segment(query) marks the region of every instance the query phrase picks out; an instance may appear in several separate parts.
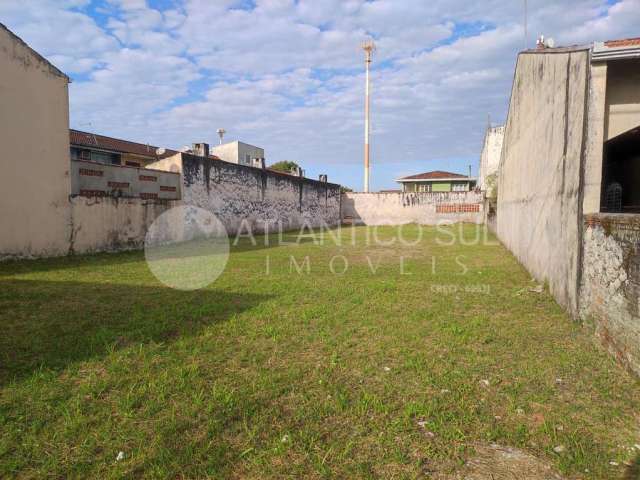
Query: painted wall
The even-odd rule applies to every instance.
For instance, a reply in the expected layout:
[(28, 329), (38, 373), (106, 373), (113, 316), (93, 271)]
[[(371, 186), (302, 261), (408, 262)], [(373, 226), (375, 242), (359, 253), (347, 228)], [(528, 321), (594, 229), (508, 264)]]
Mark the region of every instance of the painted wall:
[(297, 229), (304, 225), (316, 227), (325, 225), (332, 226), (339, 224), (341, 195), (339, 185), (278, 173), (258, 168), (234, 164), (219, 160), (213, 160), (188, 154), (181, 153), (153, 164), (152, 168), (181, 172), (183, 180), (182, 190), (184, 203), (197, 206), (212, 212), (223, 222), (229, 234), (235, 234), (241, 227), (244, 231), (249, 227), (252, 232), (263, 233), (266, 224), (270, 230), (280, 228), (284, 230)]
[(85, 161), (71, 161), (71, 194), (86, 196), (108, 196), (150, 199), (177, 200), (181, 198), (181, 179), (179, 174), (165, 171), (115, 165), (109, 165)]
[(435, 225), (441, 222), (467, 222), (481, 224), (484, 218), (482, 194), (474, 192), (426, 193), (350, 193), (343, 194), (342, 205), (342, 220), (368, 225), (395, 225), (413, 223), (428, 225)]
[(68, 197), (70, 189), (69, 164), (68, 78), (0, 24), (0, 171), (0, 257), (57, 255), (65, 253), (69, 235), (69, 210)]
[(504, 140), (498, 186), (498, 210), (497, 232), (500, 239), (537, 280), (548, 283), (551, 292), (560, 304), (576, 316), (582, 235), (582, 216), (581, 175), (586, 146), (586, 109), (588, 97), (589, 55), (586, 49), (548, 53), (522, 53), (518, 58)]
[(636, 60), (610, 62), (608, 66), (607, 93), (606, 101), (607, 109), (607, 141), (633, 128), (640, 126), (640, 61)]
[(497, 173), (499, 168), (505, 129), (503, 125), (496, 127), (490, 127), (486, 130), (480, 161), (478, 184), (482, 191), (486, 191), (488, 196), (492, 196), (493, 192), (489, 191), (490, 189), (486, 182), (487, 177)]
[(150, 201), (134, 198), (97, 197), (90, 198), (84, 197), (74, 197), (70, 200), (71, 210), (71, 233), (67, 247), (68, 253), (80, 253), (107, 252), (143, 248), (145, 236), (148, 228), (157, 217), (169, 209), (180, 204), (180, 201)]
[(593, 325), (597, 336), (610, 352), (621, 362), (640, 376), (640, 217), (636, 215), (612, 214), (595, 214), (585, 216), (584, 255), (584, 266), (580, 294), (580, 317)]
[(421, 192), (428, 193), (424, 190), (420, 190), (425, 188), (430, 185), (431, 187), (431, 192), (449, 192), (453, 191), (453, 185), (463, 185), (464, 191), (468, 191), (472, 188), (469, 182), (458, 182), (444, 181), (440, 182), (436, 181), (430, 182), (407, 182), (403, 183), (403, 192)]

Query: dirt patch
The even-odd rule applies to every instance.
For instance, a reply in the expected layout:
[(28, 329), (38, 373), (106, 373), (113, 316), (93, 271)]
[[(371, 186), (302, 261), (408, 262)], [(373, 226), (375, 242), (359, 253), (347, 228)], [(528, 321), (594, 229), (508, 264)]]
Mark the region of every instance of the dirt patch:
[(452, 474), (439, 474), (431, 477), (435, 480), (512, 480), (517, 479), (540, 480), (563, 480), (563, 477), (556, 473), (548, 463), (525, 452), (514, 448), (496, 445), (475, 446), (475, 455), (467, 461), (464, 467)]

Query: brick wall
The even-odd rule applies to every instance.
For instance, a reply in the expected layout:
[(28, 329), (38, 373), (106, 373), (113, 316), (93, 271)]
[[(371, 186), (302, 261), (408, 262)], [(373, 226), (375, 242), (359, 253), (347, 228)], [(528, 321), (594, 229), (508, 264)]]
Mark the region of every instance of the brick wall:
[(640, 216), (619, 214), (594, 214), (585, 216), (585, 232), (583, 242), (583, 257), (579, 304), (581, 318), (588, 322), (592, 322), (599, 339), (616, 358), (636, 373), (640, 375)]

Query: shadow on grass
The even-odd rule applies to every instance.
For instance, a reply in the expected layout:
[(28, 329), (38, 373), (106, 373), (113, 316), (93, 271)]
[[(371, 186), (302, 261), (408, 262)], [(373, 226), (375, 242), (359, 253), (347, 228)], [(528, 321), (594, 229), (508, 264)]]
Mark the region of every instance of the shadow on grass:
[[(145, 260), (144, 249), (140, 249), (107, 253), (94, 253), (48, 258), (9, 260), (0, 262), (0, 280), (4, 277), (23, 274), (42, 273), (52, 271), (59, 271), (80, 268), (89, 268), (109, 267), (140, 262)], [(264, 235), (254, 237), (255, 245), (249, 238), (241, 238), (236, 243), (234, 238), (230, 238), (230, 253), (238, 253), (263, 250), (284, 246), (289, 247), (297, 245), (306, 245), (313, 243), (314, 239), (310, 237), (299, 237), (295, 231), (281, 235), (271, 234), (266, 242)]]
[(73, 362), (100, 357), (115, 349), (124, 348), (133, 344), (172, 342), (182, 337), (197, 335), (204, 327), (228, 320), (232, 316), (253, 308), (272, 297), (248, 293), (237, 293), (212, 289), (190, 292), (184, 292), (158, 286), (142, 286), (105, 283), (57, 282), (51, 281), (3, 279), (0, 285), (0, 385), (13, 379), (18, 380), (39, 369), (61, 370)]

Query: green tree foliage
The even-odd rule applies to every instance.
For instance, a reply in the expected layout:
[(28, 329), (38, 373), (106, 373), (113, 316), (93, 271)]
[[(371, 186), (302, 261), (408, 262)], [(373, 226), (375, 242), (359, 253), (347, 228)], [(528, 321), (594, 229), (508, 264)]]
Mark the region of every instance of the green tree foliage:
[(299, 166), (296, 162), (290, 161), (280, 161), (268, 167), (271, 169), (284, 172), (289, 173), (294, 169), (299, 167)]

